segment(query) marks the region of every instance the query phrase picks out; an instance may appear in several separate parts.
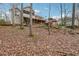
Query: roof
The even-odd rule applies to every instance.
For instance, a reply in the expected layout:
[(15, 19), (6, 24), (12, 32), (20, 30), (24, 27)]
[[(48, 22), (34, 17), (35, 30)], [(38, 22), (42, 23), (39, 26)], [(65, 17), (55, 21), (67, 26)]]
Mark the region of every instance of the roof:
[[(23, 8), (24, 11), (26, 11), (30, 12), (30, 7), (27, 7)], [(32, 10), (32, 13), (34, 13), (34, 10)]]
[(57, 20), (52, 18), (48, 18), (48, 20), (50, 20), (52, 22), (57, 22)]

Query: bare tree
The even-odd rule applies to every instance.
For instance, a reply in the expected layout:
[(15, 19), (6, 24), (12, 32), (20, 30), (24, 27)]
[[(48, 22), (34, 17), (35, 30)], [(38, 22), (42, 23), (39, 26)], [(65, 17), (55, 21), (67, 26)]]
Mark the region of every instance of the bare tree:
[(48, 18), (48, 30), (50, 36), (50, 14), (51, 8), (51, 4), (49, 2), (49, 7)]
[(15, 23), (14, 25), (15, 15), (15, 10), (16, 6), (14, 2), (12, 5), (12, 24), (14, 27)]
[(20, 15), (21, 19), (20, 17), (21, 20), (20, 23), (21, 21), (20, 28), (23, 29), (23, 20), (24, 22), (23, 15), (23, 3), (21, 3), (21, 14), (20, 12), (21, 17)]
[[(3, 8), (0, 8), (1, 12), (0, 10), (2, 16), (2, 14), (4, 14), (5, 20), (6, 21), (8, 17), (6, 13), (6, 11), (5, 7), (1, 7)], [(3, 5), (5, 6), (5, 4), (1, 3), (0, 2), (0, 6), (4, 6)]]
[(30, 30), (29, 35), (32, 36), (33, 36), (32, 31), (32, 3), (30, 3), (30, 18), (29, 29)]
[(64, 26), (66, 26), (66, 20), (67, 14), (66, 16), (67, 9), (66, 8), (66, 4), (64, 4)]
[(74, 25), (75, 19), (75, 3), (73, 3), (72, 12), (72, 29), (74, 29)]
[(79, 26), (79, 4), (76, 4), (76, 10), (75, 8), (76, 18), (78, 22), (78, 28)]
[(8, 19), (8, 17), (6, 13), (7, 12), (4, 12), (5, 16), (5, 21), (9, 20)]
[(62, 12), (62, 3), (60, 3), (61, 15), (61, 22), (63, 26), (63, 21), (62, 14), (63, 10)]
[(63, 23), (66, 28), (67, 23), (68, 13), (69, 15), (71, 11), (69, 10), (67, 10), (69, 9), (65, 7), (67, 7), (65, 3), (64, 3), (63, 7), (64, 5), (64, 12), (63, 10), (64, 14), (64, 18), (63, 22), (65, 23)]

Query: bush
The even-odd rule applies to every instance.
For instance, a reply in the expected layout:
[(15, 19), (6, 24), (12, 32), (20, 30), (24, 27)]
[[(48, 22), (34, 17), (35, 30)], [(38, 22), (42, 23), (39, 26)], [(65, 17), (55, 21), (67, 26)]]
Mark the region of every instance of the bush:
[(37, 28), (41, 28), (48, 29), (48, 26), (45, 24), (42, 25)]
[(64, 26), (64, 24), (60, 23), (59, 26)]
[(2, 25), (6, 24), (5, 20), (4, 19), (0, 19), (0, 25)]

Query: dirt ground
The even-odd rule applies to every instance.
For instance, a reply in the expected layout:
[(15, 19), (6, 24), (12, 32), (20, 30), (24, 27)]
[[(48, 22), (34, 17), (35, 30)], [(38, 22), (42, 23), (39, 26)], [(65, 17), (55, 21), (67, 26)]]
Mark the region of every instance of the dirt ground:
[(29, 27), (26, 27), (22, 30), (18, 28), (20, 27), (5, 26), (0, 26), (0, 55), (3, 56), (75, 56), (79, 55), (79, 34), (74, 34), (72, 35), (66, 32), (67, 33), (63, 33), (63, 30), (54, 30), (54, 28), (51, 32), (51, 35), (48, 35), (48, 31), (46, 29), (33, 27), (33, 32), (34, 36), (32, 37), (29, 36)]

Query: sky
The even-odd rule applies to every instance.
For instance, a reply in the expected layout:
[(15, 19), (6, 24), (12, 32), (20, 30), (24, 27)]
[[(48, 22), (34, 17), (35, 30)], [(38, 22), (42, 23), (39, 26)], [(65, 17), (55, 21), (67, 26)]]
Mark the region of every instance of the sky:
[[(48, 15), (49, 15), (49, 3), (34, 3), (32, 4), (32, 7), (35, 12), (35, 14), (44, 17), (46, 19), (48, 18)], [(50, 17), (56, 18), (55, 17), (60, 17), (60, 3), (51, 3), (50, 6), (51, 7), (51, 11), (50, 11)], [(0, 4), (0, 9), (2, 9), (4, 11), (8, 13), (8, 10), (11, 8), (11, 4), (9, 3)], [(70, 11), (68, 14), (69, 14), (69, 17), (71, 15), (71, 11), (72, 11), (72, 4), (71, 3), (66, 3), (65, 6), (66, 7), (67, 11)], [(25, 6), (28, 6), (27, 2), (26, 4), (24, 4), (24, 8)], [(64, 9), (64, 6), (63, 6), (63, 9)], [(63, 5), (64, 5), (64, 4)], [(64, 15), (64, 14), (63, 15)]]
[[(41, 4), (33, 4), (33, 9), (35, 9), (38, 13), (37, 14), (46, 18), (48, 18), (49, 12), (49, 4), (47, 3), (43, 3)], [(51, 8), (50, 15), (51, 13), (50, 17), (60, 17), (60, 13), (61, 9), (60, 8), (60, 4), (58, 3), (54, 3), (50, 4)], [(66, 5), (66, 9), (69, 11), (72, 11), (72, 4), (64, 4)], [(71, 15), (71, 13), (68, 14)], [(64, 6), (63, 7), (64, 9)]]

